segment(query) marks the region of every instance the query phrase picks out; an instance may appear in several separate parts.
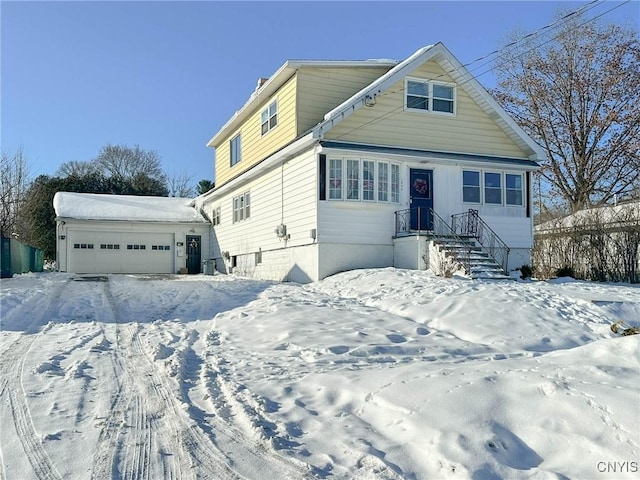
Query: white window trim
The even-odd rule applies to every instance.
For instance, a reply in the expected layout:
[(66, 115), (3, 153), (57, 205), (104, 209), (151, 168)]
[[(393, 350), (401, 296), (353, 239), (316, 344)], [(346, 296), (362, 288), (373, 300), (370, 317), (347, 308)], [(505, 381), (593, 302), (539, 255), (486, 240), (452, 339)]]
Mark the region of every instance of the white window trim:
[[(378, 160), (366, 157), (333, 157), (327, 156), (326, 195), (326, 201), (337, 202), (346, 202), (370, 204), (400, 204), (400, 178), (398, 178), (398, 199), (393, 202), (393, 168), (397, 167), (399, 172), (399, 164), (394, 163), (387, 160)], [(358, 198), (347, 198), (348, 188), (348, 161), (354, 161), (358, 162)], [(331, 198), (331, 161), (341, 161), (341, 186), (340, 190), (341, 194), (341, 198)], [(364, 161), (373, 162), (373, 180), (374, 184), (373, 199), (363, 199), (364, 175)], [(383, 163), (387, 165), (387, 200), (379, 200), (379, 163)]]
[[(504, 176), (503, 172), (495, 170), (484, 170), (482, 176), (483, 190), (484, 204), (490, 206), (504, 206)], [(500, 188), (499, 186), (500, 194), (500, 203), (488, 203), (486, 200), (486, 192), (487, 188), (494, 190), (499, 190), (495, 187), (486, 187), (485, 176), (488, 174), (497, 174), (500, 178)]]
[[(230, 169), (236, 165), (242, 161), (242, 142), (241, 133), (239, 133), (232, 137), (229, 141)], [(234, 152), (233, 144), (237, 139), (239, 143), (239, 148), (237, 152), (237, 159), (234, 163), (233, 151)]]
[[(491, 169), (461, 168), (460, 172), (461, 184), (461, 190), (460, 194), (463, 205), (482, 205), (490, 207), (503, 207), (515, 209), (524, 209), (527, 203), (525, 184), (526, 179), (524, 173), (515, 171)], [(479, 173), (480, 179), (480, 202), (470, 202), (464, 200), (464, 187), (463, 172), (467, 171)], [(485, 192), (485, 173), (492, 173), (499, 174), (501, 179), (501, 203), (487, 203)], [(522, 204), (508, 204), (506, 196), (507, 191), (506, 180), (507, 175), (521, 176), (522, 182), (522, 186), (521, 190), (522, 196)]]
[[(523, 173), (510, 172), (506, 171), (504, 173), (504, 203), (506, 207), (519, 208), (524, 208), (526, 202), (525, 193), (525, 185), (526, 179)], [(516, 191), (516, 189), (508, 188), (507, 185), (507, 175), (520, 176), (521, 180), (521, 188), (519, 189), (521, 193), (521, 204), (515, 204), (507, 202), (507, 191), (509, 190)]]
[[(232, 198), (232, 212), (233, 224), (239, 223), (250, 219), (250, 209), (251, 205), (250, 200), (250, 192), (248, 191), (243, 193)], [(236, 201), (238, 201), (240, 205), (237, 209), (236, 207)]]
[[(455, 117), (457, 114), (457, 84), (446, 82), (415, 77), (405, 77), (404, 93), (403, 100), (403, 106), (405, 111), (434, 115), (438, 115), (450, 117)], [(410, 81), (428, 84), (428, 109), (424, 109), (412, 108), (407, 106), (408, 83)], [(439, 85), (451, 87), (453, 92), (453, 112), (433, 111), (433, 85)]]
[[(261, 137), (267, 135), (271, 131), (276, 128), (279, 124), (279, 107), (277, 98), (268, 103), (265, 108), (261, 110), (260, 117), (260, 129)], [(276, 124), (271, 128), (271, 119), (275, 116), (276, 118)], [(270, 107), (275, 104), (275, 113), (270, 113)], [(267, 113), (267, 118), (266, 122), (262, 121), (262, 117), (265, 112)], [(266, 123), (267, 128), (263, 133), (263, 125)]]
[[(463, 204), (474, 205), (482, 205), (484, 196), (483, 193), (483, 171), (477, 169), (463, 168), (461, 171), (461, 175), (462, 183), (461, 181), (462, 190), (461, 188), (462, 202)], [(464, 179), (464, 172), (471, 172), (478, 173), (479, 179), (478, 187), (479, 191), (479, 201), (477, 202), (465, 201), (464, 196), (464, 186), (465, 188)]]

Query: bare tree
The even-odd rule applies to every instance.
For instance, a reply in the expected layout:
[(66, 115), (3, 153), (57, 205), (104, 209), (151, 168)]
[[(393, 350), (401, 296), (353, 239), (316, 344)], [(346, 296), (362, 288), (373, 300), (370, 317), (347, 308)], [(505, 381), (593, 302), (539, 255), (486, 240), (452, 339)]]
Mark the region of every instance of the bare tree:
[(10, 235), (16, 233), (16, 227), (19, 211), (26, 198), (26, 193), (29, 187), (29, 167), (22, 148), (18, 148), (16, 152), (12, 154), (3, 151), (0, 156), (0, 229), (4, 235)]
[(98, 165), (94, 162), (88, 161), (77, 161), (73, 160), (61, 164), (56, 173), (56, 176), (65, 177), (74, 176), (81, 177), (93, 174), (98, 173), (99, 169)]
[(195, 196), (195, 189), (193, 183), (194, 176), (188, 174), (185, 170), (181, 173), (173, 173), (167, 177), (167, 184), (170, 197), (182, 197), (186, 198)]
[(559, 23), (559, 30), (551, 40), (534, 37), (527, 43), (520, 43), (519, 47), (506, 49), (496, 62), (497, 87), (493, 92), (500, 103), (515, 119), (519, 125), (546, 149), (548, 160), (542, 164), (541, 176), (550, 186), (552, 195), (561, 198), (574, 210), (607, 202), (615, 196), (629, 195), (639, 182), (640, 152), (640, 48), (637, 30), (614, 25), (603, 25), (575, 15)]
[(98, 155), (93, 161), (104, 175), (111, 178), (118, 179), (134, 178), (140, 175), (162, 181), (166, 181), (166, 177), (162, 169), (159, 155), (153, 150), (149, 151), (143, 150), (137, 145), (130, 147), (123, 145), (105, 145), (100, 151)]

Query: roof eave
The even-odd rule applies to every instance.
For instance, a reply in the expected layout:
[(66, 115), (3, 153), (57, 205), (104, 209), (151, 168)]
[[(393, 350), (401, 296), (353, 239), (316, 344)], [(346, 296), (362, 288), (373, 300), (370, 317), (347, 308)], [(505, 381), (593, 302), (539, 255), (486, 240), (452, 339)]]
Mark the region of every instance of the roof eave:
[(288, 60), (260, 87), (254, 91), (245, 103), (221, 128), (207, 143), (206, 146), (215, 148), (223, 138), (227, 137), (234, 129), (238, 128), (243, 121), (253, 112), (259, 101), (272, 95), (302, 67), (320, 67), (333, 68), (340, 67), (345, 68), (357, 66), (363, 68), (370, 68), (393, 67), (400, 62), (393, 60), (367, 60), (359, 61), (331, 60), (327, 61), (323, 60)]

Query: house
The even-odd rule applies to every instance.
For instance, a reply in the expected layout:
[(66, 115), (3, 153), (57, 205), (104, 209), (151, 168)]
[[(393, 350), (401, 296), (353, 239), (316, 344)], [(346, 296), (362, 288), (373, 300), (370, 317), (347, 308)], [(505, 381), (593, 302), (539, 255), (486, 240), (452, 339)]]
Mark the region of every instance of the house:
[(640, 284), (640, 199), (585, 209), (563, 217), (536, 225), (534, 229), (535, 246), (533, 256), (536, 275), (543, 279), (551, 277), (561, 270), (571, 273), (577, 278), (604, 281), (622, 281)]
[(532, 244), (531, 174), (545, 153), (528, 137), (442, 43), (422, 48), (403, 61), (385, 60), (345, 61), (289, 60), (268, 79), (261, 79), (245, 104), (216, 132), (206, 145), (215, 149), (216, 187), (195, 200), (213, 223), (210, 252), (218, 270), (269, 279), (309, 282), (348, 269), (391, 266), (425, 268), (434, 262), (429, 256), (437, 232), (471, 222), (505, 243), (504, 271), (529, 263)]
[(56, 215), (56, 257), (59, 271), (78, 273), (143, 273), (152, 274), (201, 273), (202, 261), (207, 253), (202, 246), (209, 247), (210, 222), (194, 207), (193, 199), (179, 198), (57, 192), (54, 197), (53, 202)]

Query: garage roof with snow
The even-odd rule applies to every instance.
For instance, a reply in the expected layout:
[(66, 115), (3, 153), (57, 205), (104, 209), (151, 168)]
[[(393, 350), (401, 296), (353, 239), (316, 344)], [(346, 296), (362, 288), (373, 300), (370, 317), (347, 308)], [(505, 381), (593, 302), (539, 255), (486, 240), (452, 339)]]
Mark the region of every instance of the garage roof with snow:
[(203, 216), (194, 206), (193, 198), (118, 195), (58, 192), (54, 195), (53, 204), (57, 217), (74, 219), (93, 220), (157, 222), (183, 222), (206, 223), (207, 221)]

